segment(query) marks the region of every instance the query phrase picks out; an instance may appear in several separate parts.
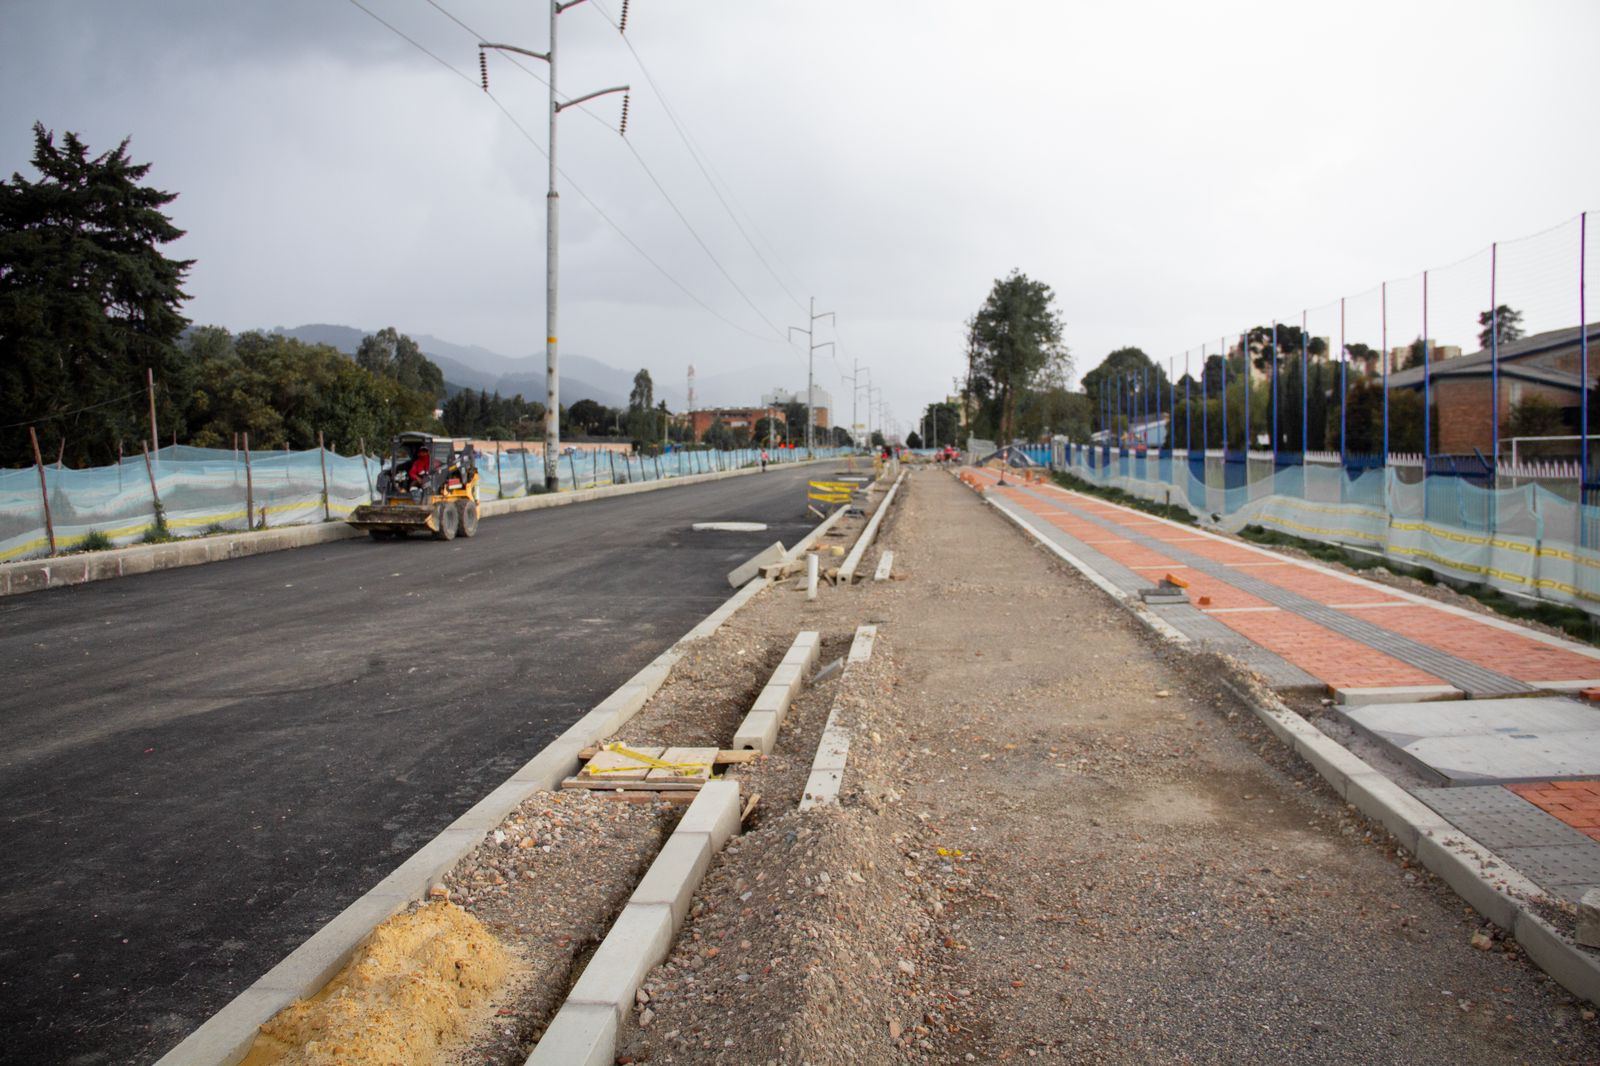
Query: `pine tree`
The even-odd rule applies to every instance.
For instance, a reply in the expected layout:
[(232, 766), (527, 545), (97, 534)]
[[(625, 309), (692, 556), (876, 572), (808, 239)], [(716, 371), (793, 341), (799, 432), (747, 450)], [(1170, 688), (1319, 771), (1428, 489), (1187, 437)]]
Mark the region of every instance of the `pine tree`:
[[(183, 235), (163, 211), (177, 196), (141, 184), (151, 166), (130, 160), (127, 141), (91, 159), (88, 146), (70, 131), (57, 146), (54, 133), (35, 123), (33, 165), (41, 177), (35, 181), (18, 174), (0, 185), (0, 424), (0, 465), (24, 465), (32, 461), (26, 426), (11, 423), (34, 422), (47, 451), (65, 440), (65, 455), (75, 463), (102, 463), (116, 455), (118, 441), (146, 439), (149, 431), (144, 385), (148, 369), (169, 397), (181, 400), (188, 386), (187, 363), (176, 343), (188, 323), (178, 309), (187, 297), (180, 287), (193, 261), (169, 259), (159, 249)], [(179, 403), (168, 403), (165, 432), (179, 415)]]

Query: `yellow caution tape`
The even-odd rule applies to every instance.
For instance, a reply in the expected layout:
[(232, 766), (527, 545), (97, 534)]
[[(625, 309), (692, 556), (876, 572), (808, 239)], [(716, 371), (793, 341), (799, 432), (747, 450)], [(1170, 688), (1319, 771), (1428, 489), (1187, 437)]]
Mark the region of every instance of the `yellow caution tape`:
[(809, 487), (814, 490), (833, 493), (849, 493), (860, 487), (850, 482), (809, 481)]
[[(680, 763), (670, 762), (629, 749), (617, 742), (605, 746), (605, 751), (621, 755), (655, 769), (669, 770), (681, 776), (693, 776), (700, 770), (710, 767), (712, 763)], [(619, 772), (631, 772), (637, 768), (628, 766), (601, 768), (589, 766), (584, 769), (586, 773), (594, 775)]]
[(808, 499), (824, 502), (835, 503), (848, 503), (850, 499), (849, 494), (825, 493), (814, 493), (808, 493)]

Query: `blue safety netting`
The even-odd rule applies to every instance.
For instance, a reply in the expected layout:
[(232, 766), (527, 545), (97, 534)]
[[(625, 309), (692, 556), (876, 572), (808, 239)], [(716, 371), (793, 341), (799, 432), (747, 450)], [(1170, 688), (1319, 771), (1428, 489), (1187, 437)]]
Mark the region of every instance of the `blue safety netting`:
[[(72, 551), (93, 530), (120, 547), (146, 538), (157, 525), (157, 498), (169, 533), (175, 537), (337, 520), (371, 499), (381, 459), (341, 456), (328, 451), (252, 452), (248, 458), (241, 452), (170, 445), (151, 455), (148, 465), (143, 455), (110, 466), (79, 470), (52, 466), (40, 468), (0, 469), (0, 562), (49, 555), (43, 498), (47, 496), (58, 551)], [(635, 455), (609, 448), (574, 446), (564, 451), (557, 466), (561, 491), (738, 469), (759, 463), (760, 449), (670, 451), (657, 456)], [(543, 449), (535, 448), (479, 452), (480, 499), (521, 497), (544, 482)], [(842, 454), (845, 449), (784, 448), (768, 452), (771, 464), (788, 463)]]
[(1290, 465), (1275, 463), (1270, 453), (1190, 455), (1184, 451), (1142, 454), (1078, 445), (1056, 444), (1053, 463), (1092, 483), (1116, 488), (1145, 499), (1184, 507), (1205, 524), (1236, 532), (1247, 525), (1259, 525), (1301, 537), (1377, 553), (1403, 564), (1425, 567), (1451, 577), (1600, 612), (1600, 508), (1578, 503), (1576, 487), (1532, 482), (1491, 490), (1466, 477), (1437, 474), (1424, 476), (1420, 465), (1373, 466), (1312, 459)]

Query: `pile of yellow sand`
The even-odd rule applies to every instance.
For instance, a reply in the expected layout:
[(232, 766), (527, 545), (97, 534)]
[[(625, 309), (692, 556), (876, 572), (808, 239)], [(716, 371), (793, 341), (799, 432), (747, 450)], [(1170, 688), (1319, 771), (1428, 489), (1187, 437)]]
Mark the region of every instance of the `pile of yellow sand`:
[(475, 917), (443, 900), (388, 919), (378, 927), (344, 970), (317, 996), (288, 1006), (262, 1028), (244, 1066), (366, 1066), (433, 1063), (441, 1046), (464, 1032), (476, 1008), (486, 1002), (509, 970), (507, 954)]

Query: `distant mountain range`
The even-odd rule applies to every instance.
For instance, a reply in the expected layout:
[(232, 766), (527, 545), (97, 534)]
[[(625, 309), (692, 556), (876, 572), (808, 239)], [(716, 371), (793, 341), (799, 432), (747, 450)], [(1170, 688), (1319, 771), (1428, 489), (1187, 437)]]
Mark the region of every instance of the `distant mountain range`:
[[(508, 397), (519, 393), (528, 399), (541, 400), (545, 393), (545, 370), (543, 356), (511, 357), (477, 346), (462, 346), (425, 334), (410, 334), (424, 353), (442, 370), (449, 394), (464, 389), (494, 391)], [(767, 360), (751, 367), (698, 378), (696, 385), (696, 407), (733, 406), (758, 403), (762, 394), (776, 387), (804, 391), (804, 370), (796, 364)], [(626, 406), (637, 368), (623, 370), (584, 355), (561, 353), (561, 389), (563, 406), (585, 398), (610, 406)], [(291, 328), (277, 327), (269, 331), (306, 342), (325, 344), (353, 357), (363, 337), (374, 331), (333, 324), (308, 324)], [(665, 401), (673, 411), (686, 407), (686, 382), (670, 382), (658, 368), (651, 367), (656, 401)]]

